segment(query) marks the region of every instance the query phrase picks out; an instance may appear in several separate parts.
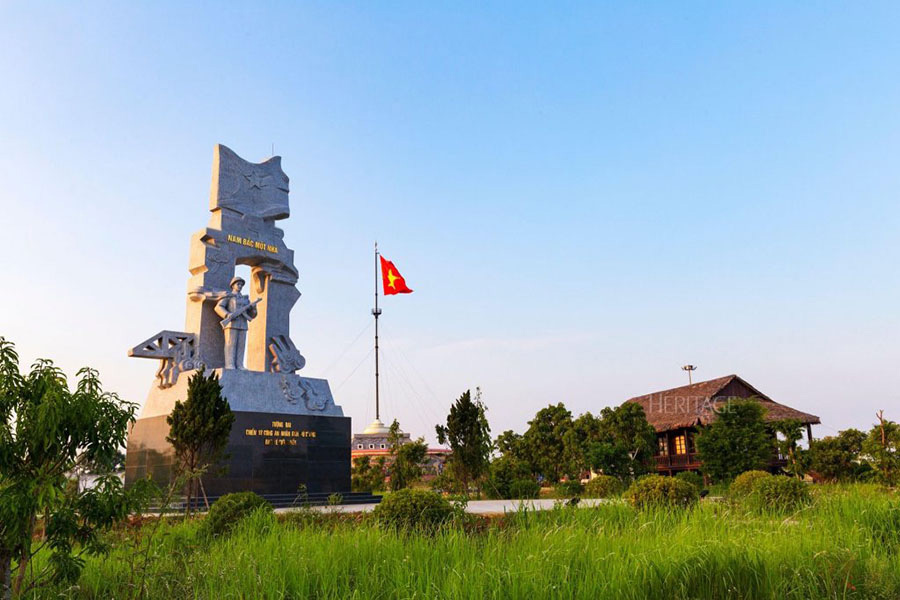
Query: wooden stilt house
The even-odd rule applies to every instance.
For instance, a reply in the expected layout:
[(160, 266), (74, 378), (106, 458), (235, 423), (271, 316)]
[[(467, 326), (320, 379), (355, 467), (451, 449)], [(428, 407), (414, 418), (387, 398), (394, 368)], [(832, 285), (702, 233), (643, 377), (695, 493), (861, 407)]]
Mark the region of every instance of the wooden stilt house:
[[(700, 463), (694, 444), (694, 438), (699, 429), (716, 419), (718, 409), (730, 400), (739, 399), (753, 399), (760, 402), (766, 409), (765, 418), (768, 422), (786, 419), (795, 419), (806, 425), (807, 439), (812, 439), (811, 425), (820, 423), (820, 418), (776, 402), (735, 374), (723, 377), (633, 398), (627, 402), (635, 402), (643, 407), (648, 421), (657, 431), (657, 448), (656, 457), (658, 471), (662, 474), (672, 474), (682, 471), (699, 469)], [(781, 457), (773, 456), (770, 467), (776, 468), (786, 463)]]

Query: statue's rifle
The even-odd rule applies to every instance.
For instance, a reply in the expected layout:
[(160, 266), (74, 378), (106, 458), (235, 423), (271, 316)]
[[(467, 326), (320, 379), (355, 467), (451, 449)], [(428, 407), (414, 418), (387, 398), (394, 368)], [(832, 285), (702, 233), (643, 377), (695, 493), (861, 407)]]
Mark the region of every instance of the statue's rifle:
[(232, 313), (221, 321), (221, 325), (223, 329), (233, 320), (238, 317), (242, 315), (251, 308), (255, 307), (263, 298), (260, 298), (239, 309)]

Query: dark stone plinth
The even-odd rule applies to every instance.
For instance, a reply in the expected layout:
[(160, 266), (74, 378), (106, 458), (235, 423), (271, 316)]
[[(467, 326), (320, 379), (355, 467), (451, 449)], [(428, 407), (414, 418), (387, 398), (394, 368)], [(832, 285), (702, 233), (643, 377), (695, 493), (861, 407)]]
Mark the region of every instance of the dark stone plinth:
[[(228, 467), (224, 474), (217, 474), (213, 468), (202, 478), (207, 495), (213, 496), (242, 491), (253, 491), (260, 494), (294, 494), (303, 483), (310, 493), (346, 492), (350, 491), (350, 417), (344, 417), (248, 412), (235, 412), (235, 420), (226, 451), (230, 456), (222, 463)], [(166, 485), (171, 480), (173, 464), (173, 450), (166, 440), (169, 430), (165, 415), (137, 420), (128, 438), (125, 473), (125, 486), (148, 475), (160, 485)]]

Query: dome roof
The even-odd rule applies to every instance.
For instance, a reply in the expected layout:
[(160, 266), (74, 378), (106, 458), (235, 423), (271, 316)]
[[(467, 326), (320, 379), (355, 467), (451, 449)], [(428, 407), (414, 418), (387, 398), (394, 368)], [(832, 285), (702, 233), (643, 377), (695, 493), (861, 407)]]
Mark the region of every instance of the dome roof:
[(382, 434), (386, 435), (390, 432), (389, 428), (385, 426), (383, 422), (376, 418), (363, 432), (363, 434)]

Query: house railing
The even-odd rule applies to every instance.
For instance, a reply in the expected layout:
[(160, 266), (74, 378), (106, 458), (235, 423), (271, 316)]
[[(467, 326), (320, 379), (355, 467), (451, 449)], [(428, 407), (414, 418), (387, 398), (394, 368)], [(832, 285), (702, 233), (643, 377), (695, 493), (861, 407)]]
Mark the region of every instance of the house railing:
[(696, 453), (688, 453), (684, 454), (661, 455), (656, 456), (657, 464), (658, 468), (687, 467), (691, 467), (699, 465), (700, 463)]
[[(655, 456), (658, 469), (665, 470), (676, 468), (698, 468), (701, 462), (697, 453), (692, 452), (685, 454), (659, 455)], [(777, 456), (772, 458), (769, 462), (769, 467), (785, 467), (788, 461)]]

